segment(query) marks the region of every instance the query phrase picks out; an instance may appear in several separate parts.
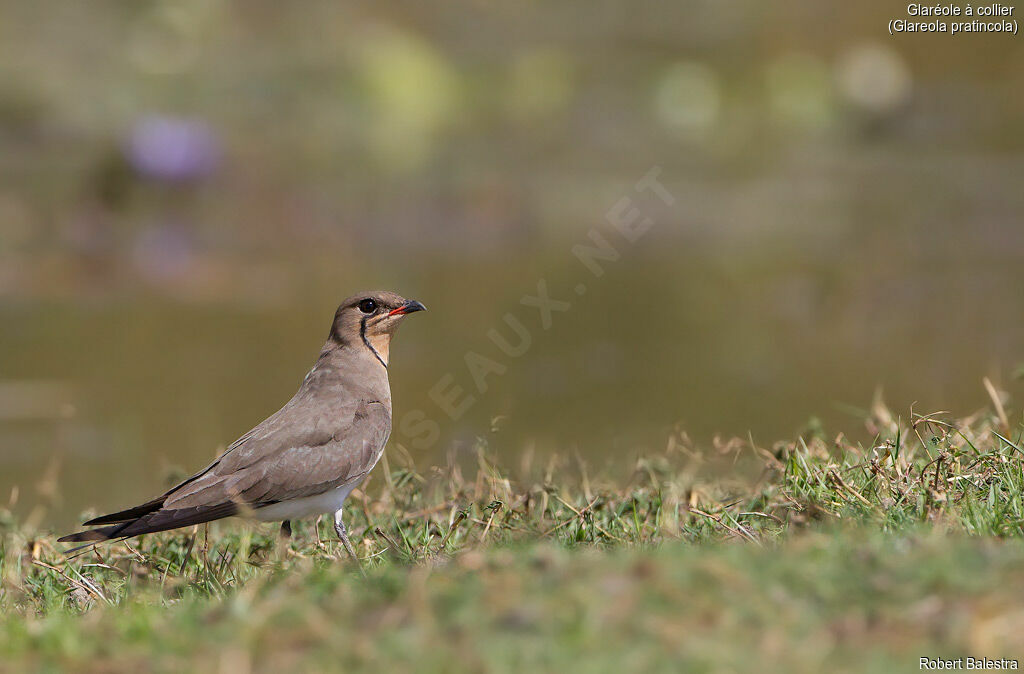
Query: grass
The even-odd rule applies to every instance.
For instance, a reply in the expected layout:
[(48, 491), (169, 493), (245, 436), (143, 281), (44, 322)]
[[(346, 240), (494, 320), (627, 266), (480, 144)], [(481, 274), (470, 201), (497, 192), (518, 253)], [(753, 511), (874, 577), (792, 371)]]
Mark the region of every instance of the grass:
[(783, 671), (887, 671), (917, 669), (919, 657), (1019, 657), (1024, 641), (1024, 614), (1017, 600), (1024, 591), (1024, 450), (1003, 409), (953, 422), (939, 415), (915, 415), (903, 424), (879, 403), (866, 420), (877, 439), (866, 447), (816, 432), (766, 448), (741, 439), (697, 449), (682, 435), (671, 438), (664, 452), (638, 459), (629, 474), (591, 473), (579, 460), (563, 457), (540, 463), (526, 457), (515, 470), (501, 467), (486, 446), (480, 446), (474, 465), (421, 471), (397, 453), (349, 503), (348, 527), (368, 575), (360, 576), (334, 539), (328, 522), (297, 524), (291, 540), (279, 540), (272, 528), (219, 524), (96, 547), (68, 560), (54, 537), (4, 515), (0, 525), (0, 671), (281, 671), (285, 670), (402, 671)]

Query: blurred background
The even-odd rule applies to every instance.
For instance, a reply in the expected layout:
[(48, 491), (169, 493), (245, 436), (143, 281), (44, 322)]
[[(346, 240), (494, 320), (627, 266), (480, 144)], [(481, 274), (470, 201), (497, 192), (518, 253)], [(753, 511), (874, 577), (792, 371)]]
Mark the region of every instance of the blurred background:
[[(857, 414), (879, 389), (895, 410), (970, 412), (988, 402), (982, 377), (1011, 392), (1024, 350), (1024, 153), (1024, 42), (1008, 35), (888, 36), (885, 23), (906, 11), (892, 3), (624, 2), (511, 3), (193, 1), (178, 2), (0, 3), (0, 503), (19, 485), (21, 509), (60, 482), (54, 518), (66, 522), (85, 507), (117, 508), (152, 495), (171, 466), (194, 469), (289, 399), (318, 353), (338, 301), (359, 289), (386, 288), (423, 301), (431, 311), (408, 320), (391, 351), (395, 422), (415, 411), (438, 432), (413, 435), (396, 426), (391, 447), (405, 449), (423, 467), (484, 440), (510, 465), (525, 452), (575, 451), (597, 463), (659, 449), (681, 428), (703, 444), (717, 435), (748, 435), (763, 444), (819, 424), (870, 441)], [(676, 202), (642, 201), (653, 226), (628, 247), (607, 224), (608, 210), (623, 197), (638, 198), (633, 186), (654, 166)], [(595, 279), (570, 251), (596, 228), (622, 253)], [(528, 354), (509, 359), (487, 338), (508, 312), (519, 318), (533, 336)], [(537, 310), (519, 303), (542, 279), (553, 297), (573, 302), (543, 331)], [(428, 392), (440, 382), (476, 399), (456, 421), (447, 416)], [(470, 351), (500, 363), (481, 395), (464, 359)]]

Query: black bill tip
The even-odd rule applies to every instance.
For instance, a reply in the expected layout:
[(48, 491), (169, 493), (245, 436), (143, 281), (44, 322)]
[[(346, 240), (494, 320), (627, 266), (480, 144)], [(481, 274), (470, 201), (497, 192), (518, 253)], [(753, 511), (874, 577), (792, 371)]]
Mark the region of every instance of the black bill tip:
[(409, 300), (399, 307), (389, 312), (389, 315), (402, 315), (420, 311), (425, 311), (426, 307), (421, 302), (414, 300)]

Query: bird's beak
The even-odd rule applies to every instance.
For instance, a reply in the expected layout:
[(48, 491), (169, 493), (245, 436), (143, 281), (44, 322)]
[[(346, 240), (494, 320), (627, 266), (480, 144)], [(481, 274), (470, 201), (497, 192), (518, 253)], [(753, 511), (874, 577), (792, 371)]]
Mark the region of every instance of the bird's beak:
[(425, 311), (426, 307), (421, 302), (413, 300), (409, 300), (399, 307), (389, 312), (388, 316), (402, 315), (419, 311)]

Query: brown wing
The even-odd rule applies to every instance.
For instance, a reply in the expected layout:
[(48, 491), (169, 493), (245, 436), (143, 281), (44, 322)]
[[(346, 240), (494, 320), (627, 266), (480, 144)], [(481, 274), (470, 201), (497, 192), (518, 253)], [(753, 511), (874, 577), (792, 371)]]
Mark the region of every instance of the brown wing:
[(65, 536), (60, 541), (87, 541), (132, 536), (182, 527), (223, 518), (278, 502), (319, 494), (338, 486), (362, 479), (377, 461), (390, 433), (390, 408), (381, 402), (364, 400), (326, 410), (311, 403), (301, 391), (286, 406), (239, 439), (220, 457), (209, 466), (157, 499), (137, 507), (89, 521), (96, 524), (118, 523), (110, 526)]
[[(293, 415), (286, 426), (278, 427), (274, 424), (247, 436), (244, 441), (227, 452), (202, 475), (168, 494), (163, 509), (199, 507), (228, 502), (251, 508), (318, 494), (365, 476), (375, 463), (388, 438), (391, 420), (388, 408), (380, 402), (361, 401), (336, 411), (334, 419), (312, 418), (296, 425)], [(296, 426), (310, 429), (303, 433), (295, 433)]]

